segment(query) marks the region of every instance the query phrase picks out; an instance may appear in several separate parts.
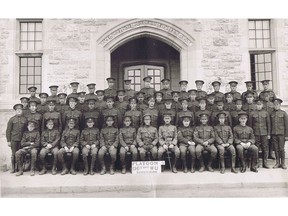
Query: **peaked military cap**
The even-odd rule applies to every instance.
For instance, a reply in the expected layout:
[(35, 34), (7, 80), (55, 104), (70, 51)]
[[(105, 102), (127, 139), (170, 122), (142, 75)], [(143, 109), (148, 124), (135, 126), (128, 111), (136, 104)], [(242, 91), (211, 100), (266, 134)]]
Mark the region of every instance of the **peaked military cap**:
[(60, 98), (66, 98), (67, 96), (67, 94), (62, 92), (63, 93), (59, 93), (57, 96)]
[(216, 83), (217, 84), (221, 85), (221, 82), (219, 81), (213, 81), (212, 84), (213, 87)]
[(159, 91), (157, 91), (153, 94), (156, 96), (160, 94), (161, 94), (162, 98), (164, 94), (162, 93), (164, 92)]
[(242, 111), (238, 113), (238, 115), (239, 117), (244, 116), (248, 117), (248, 113), (244, 112), (246, 111)]
[(39, 93), (39, 97), (42, 98), (43, 96), (47, 98), (49, 95), (47, 93), (43, 92), (41, 93)]
[(195, 84), (199, 83), (204, 84), (204, 81), (202, 80), (197, 80), (196, 79)]
[(238, 85), (238, 82), (236, 81), (230, 81), (229, 83), (230, 85), (234, 85), (234, 86)]
[(110, 82), (113, 81), (114, 83), (115, 79), (116, 78), (111, 77), (107, 77), (109, 78), (106, 78), (106, 81)]
[(170, 80), (171, 79), (165, 78), (161, 80), (161, 83), (168, 82), (170, 82)]
[(91, 83), (87, 84), (87, 86), (88, 88), (93, 87), (93, 88), (97, 85), (94, 83)]
[(151, 76), (147, 76), (143, 78), (143, 81), (146, 81), (148, 79), (150, 82), (152, 79), (152, 77)]
[(104, 95), (104, 90), (97, 90), (96, 93), (98, 95)]
[(23, 104), (18, 103), (14, 105), (13, 108), (14, 110), (19, 109), (23, 109), (24, 105), (23, 107)]
[(29, 100), (29, 98), (27, 97), (21, 97), (20, 100), (22, 102), (28, 102)]
[(56, 90), (60, 87), (57, 85), (52, 85), (48, 87), (51, 89), (56, 89)]
[(280, 103), (283, 103), (283, 100), (279, 98), (275, 98), (271, 101), (275, 102), (276, 101)]
[(186, 80), (183, 80), (179, 81), (180, 86), (182, 83), (188, 84), (188, 81)]
[(226, 113), (224, 112), (220, 112), (215, 115), (219, 118), (220, 115), (224, 115), (224, 117), (226, 117)]
[(29, 91), (33, 90), (31, 91), (36, 91), (38, 89), (36, 88), (38, 87), (32, 86), (28, 88)]

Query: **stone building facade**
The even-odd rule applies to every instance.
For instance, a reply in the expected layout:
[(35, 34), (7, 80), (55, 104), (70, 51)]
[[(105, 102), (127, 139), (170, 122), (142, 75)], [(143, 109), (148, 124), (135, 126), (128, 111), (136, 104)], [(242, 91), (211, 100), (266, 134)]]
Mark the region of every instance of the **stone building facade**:
[[(49, 86), (55, 84), (60, 86), (59, 92), (71, 92), (69, 82), (76, 80), (80, 83), (80, 90), (86, 90), (86, 84), (93, 82), (97, 84), (95, 89), (103, 89), (107, 87), (105, 78), (112, 76), (116, 78), (116, 85), (121, 88), (125, 77), (129, 76), (129, 70), (140, 70), (140, 79), (148, 66), (161, 71), (160, 77), (154, 82), (158, 82), (160, 78), (167, 77), (171, 79), (173, 89), (177, 89), (179, 80), (185, 79), (189, 81), (188, 88), (195, 88), (194, 80), (201, 79), (205, 80), (204, 90), (211, 92), (211, 82), (218, 79), (222, 84), (221, 91), (225, 92), (229, 90), (228, 81), (235, 80), (239, 81), (238, 90), (241, 92), (245, 90), (244, 82), (252, 79), (252, 59), (258, 54), (262, 55), (269, 54), (271, 58), (269, 66), (269, 76), (273, 81), (272, 85), (276, 95), (284, 100), (284, 107), (287, 111), (288, 99), (288, 19), (275, 19), (269, 20), (269, 40), (271, 44), (256, 48), (250, 45), (253, 38), (265, 40), (264, 32), (268, 32), (263, 23), (261, 28), (250, 26), (251, 22), (260, 20), (236, 19), (35, 19), (0, 19), (0, 118), (1, 164), (9, 163), (10, 151), (6, 144), (5, 133), (7, 120), (13, 115), (12, 104), (19, 102), (19, 98), (28, 94), (21, 94), (21, 58), (39, 57), (41, 61), (40, 82), (38, 83), (41, 88), (38, 92), (49, 92)], [(41, 23), (39, 30), (41, 47), (37, 49), (22, 49), (22, 43), (29, 40), (22, 37), (21, 23), (29, 23), (37, 22)], [(252, 31), (256, 34), (254, 38)], [(260, 92), (260, 87), (256, 86)]]

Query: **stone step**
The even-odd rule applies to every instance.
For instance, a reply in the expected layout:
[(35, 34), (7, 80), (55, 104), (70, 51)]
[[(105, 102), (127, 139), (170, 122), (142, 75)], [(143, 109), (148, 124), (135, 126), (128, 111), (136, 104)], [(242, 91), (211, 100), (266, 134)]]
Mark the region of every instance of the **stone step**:
[(32, 177), (26, 171), (23, 176), (18, 177), (8, 172), (1, 173), (1, 197), (71, 197), (75, 196), (80, 197), (263, 197), (269, 197), (274, 196), (279, 197), (288, 196), (288, 174), (287, 170), (279, 169), (268, 169), (259, 168), (259, 173), (254, 173), (249, 170), (244, 173), (232, 174), (230, 169), (226, 169), (225, 174), (220, 174), (218, 169), (212, 173), (207, 171), (201, 173), (197, 172), (193, 173), (184, 173), (180, 171), (176, 174), (166, 171), (160, 174), (143, 174), (133, 175), (129, 173), (123, 175), (118, 170), (114, 175), (106, 174), (102, 176), (97, 173), (93, 176), (83, 176), (83, 172), (79, 172), (74, 176), (69, 174), (64, 176), (58, 174), (54, 176), (49, 172), (45, 175), (41, 176), (36, 173), (36, 176)]

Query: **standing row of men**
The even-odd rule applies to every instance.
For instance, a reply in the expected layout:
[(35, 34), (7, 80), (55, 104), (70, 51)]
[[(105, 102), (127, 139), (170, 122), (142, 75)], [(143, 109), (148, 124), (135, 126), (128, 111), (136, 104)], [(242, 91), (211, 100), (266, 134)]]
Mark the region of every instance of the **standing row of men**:
[[(31, 152), (31, 174), (35, 175), (35, 164), (39, 150), (43, 169), (39, 174), (46, 174), (45, 157), (50, 151), (54, 156), (52, 174), (56, 174), (57, 158), (63, 167), (62, 174), (69, 173), (63, 156), (70, 153), (73, 159), (70, 172), (76, 175), (75, 166), (79, 153), (79, 144), (80, 144), (85, 166), (84, 174), (94, 174), (94, 167), (97, 154), (101, 164), (101, 175), (106, 172), (104, 161), (104, 156), (106, 152), (110, 154), (112, 161), (109, 173), (113, 174), (117, 151), (118, 149), (123, 167), (122, 172), (126, 173), (125, 160), (126, 152), (131, 152), (133, 160), (137, 160), (139, 152), (141, 161), (145, 159), (146, 152), (151, 152), (152, 158), (161, 160), (164, 151), (171, 150), (175, 156), (172, 165), (173, 172), (177, 172), (176, 167), (176, 162), (180, 155), (184, 165), (184, 171), (187, 172), (186, 155), (188, 150), (192, 158), (191, 172), (195, 171), (194, 166), (196, 157), (200, 162), (200, 171), (204, 171), (204, 162), (201, 155), (204, 150), (210, 152), (210, 158), (207, 169), (213, 171), (211, 165), (217, 154), (218, 149), (221, 162), (221, 173), (225, 172), (224, 156), (225, 148), (232, 154), (232, 172), (236, 172), (235, 167), (235, 151), (232, 147), (236, 144), (238, 155), (242, 162), (241, 167), (241, 173), (247, 169), (243, 157), (243, 149), (250, 149), (253, 153), (253, 162), (252, 171), (257, 171), (258, 147), (262, 147), (263, 157), (263, 167), (268, 168), (267, 164), (269, 140), (273, 143), (276, 157), (275, 169), (279, 167), (286, 168), (285, 161), (284, 143), (288, 136), (287, 115), (280, 107), (282, 100), (275, 97), (273, 91), (269, 89), (269, 80), (262, 81), (264, 89), (258, 97), (257, 92), (253, 91), (253, 82), (246, 82), (247, 90), (241, 94), (236, 91), (237, 81), (230, 81), (231, 91), (225, 94), (219, 91), (221, 83), (217, 81), (213, 82), (214, 92), (209, 94), (202, 90), (204, 82), (200, 80), (195, 81), (197, 89), (186, 91), (188, 81), (180, 81), (180, 91), (172, 91), (169, 86), (170, 80), (162, 79), (163, 89), (156, 91), (151, 86), (151, 76), (143, 79), (146, 87), (137, 92), (131, 89), (131, 80), (125, 80), (125, 90), (114, 90), (114, 78), (107, 78), (108, 88), (104, 90), (97, 90), (95, 95), (95, 84), (87, 84), (89, 93), (77, 92), (79, 82), (71, 82), (72, 94), (57, 93), (58, 86), (50, 86), (51, 95), (44, 93), (39, 94), (40, 99), (36, 97), (36, 87), (29, 87), (30, 98), (21, 97), (21, 103), (14, 106), (16, 114), (8, 123), (6, 136), (8, 143), (12, 150), (12, 172), (15, 172), (15, 156), (20, 170), (17, 175), (23, 174), (22, 158), (27, 152)], [(91, 165), (89, 170), (87, 156), (92, 155)], [(243, 117), (243, 124), (239, 127), (239, 118)], [(230, 137), (238, 133), (238, 139)], [(24, 132), (28, 121), (28, 131)], [(215, 139), (218, 144), (214, 147)], [(117, 148), (120, 142), (121, 147)]]

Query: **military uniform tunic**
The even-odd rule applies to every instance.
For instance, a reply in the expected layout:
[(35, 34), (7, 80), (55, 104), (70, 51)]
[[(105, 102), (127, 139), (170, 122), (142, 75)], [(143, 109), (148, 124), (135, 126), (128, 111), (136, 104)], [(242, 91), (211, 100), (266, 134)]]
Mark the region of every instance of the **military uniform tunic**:
[(214, 95), (215, 99), (215, 101), (224, 101), (224, 94), (222, 92), (218, 91), (217, 92), (215, 91), (211, 93)]
[(69, 107), (69, 109), (64, 112), (63, 119), (63, 123), (66, 127), (66, 128), (68, 127), (67, 123), (68, 119), (74, 118), (76, 120), (75, 123), (75, 127), (76, 129), (80, 129), (81, 124), (83, 120), (82, 112), (76, 109), (77, 108), (73, 109)]
[(13, 165), (15, 163), (14, 158), (16, 151), (19, 150), (20, 146), (20, 142), (22, 138), (22, 136), (24, 132), (27, 127), (27, 119), (22, 115), (16, 115), (12, 117), (8, 120), (6, 131), (6, 136), (7, 142), (11, 142), (11, 149), (12, 153), (11, 157)]
[[(45, 158), (47, 154), (47, 153), (51, 152), (53, 155), (53, 166), (55, 170), (57, 163), (57, 157), (59, 149), (59, 145), (61, 136), (58, 130), (56, 129), (51, 129), (53, 130), (48, 129), (46, 130), (44, 130), (41, 135), (41, 144), (42, 148), (39, 155), (40, 159), (40, 160), (42, 163), (42, 165), (45, 164)], [(53, 146), (49, 149), (45, 147), (49, 144), (50, 144)]]
[[(116, 128), (120, 127), (120, 126), (122, 123), (122, 116), (119, 110), (113, 107), (114, 108), (107, 108), (102, 111), (102, 114), (105, 121), (106, 117), (106, 116), (110, 115), (114, 117), (114, 124)], [(106, 127), (106, 122), (104, 121), (103, 127), (101, 128)]]
[[(90, 152), (92, 159), (92, 164), (94, 165), (100, 145), (100, 132), (98, 128), (90, 128), (86, 127), (81, 133), (80, 138), (80, 144), (82, 147), (82, 154), (83, 160), (87, 160), (87, 158)], [(85, 146), (88, 145), (91, 147), (91, 145), (95, 145), (96, 146), (92, 149)]]
[(147, 108), (147, 109), (143, 111), (143, 115), (148, 114), (152, 115), (151, 116), (151, 121), (150, 125), (154, 127), (158, 128), (159, 120), (159, 111), (155, 108)]
[(52, 119), (54, 124), (54, 128), (59, 130), (60, 134), (62, 131), (62, 126), (63, 128), (62, 123), (61, 114), (59, 112), (53, 111), (52, 112), (48, 111), (49, 112), (44, 113), (42, 123), (42, 131), (44, 131), (46, 127), (46, 124), (49, 119)]
[(206, 98), (207, 96), (207, 92), (202, 90), (197, 90), (196, 93), (196, 97), (199, 98)]
[(147, 125), (140, 127), (138, 130), (136, 140), (137, 140), (138, 148), (141, 160), (145, 160), (145, 156), (146, 152), (151, 152), (152, 156), (152, 157), (155, 161), (157, 158), (157, 149), (158, 137), (158, 133), (157, 128), (150, 126), (145, 126)]
[(252, 162), (252, 168), (255, 168), (257, 163), (258, 157), (258, 149), (256, 145), (254, 145), (255, 143), (255, 138), (254, 133), (252, 128), (248, 126), (243, 126), (239, 124), (233, 128), (234, 142), (236, 145), (238, 156), (243, 167), (245, 165), (244, 156), (244, 147), (240, 144), (241, 142), (246, 143), (250, 142), (251, 144), (247, 150), (250, 152), (251, 152)]
[(164, 149), (163, 145), (167, 145), (168, 148), (171, 145), (175, 146), (173, 148), (169, 148), (170, 151), (174, 153), (176, 158), (179, 158), (180, 154), (180, 151), (177, 145), (177, 130), (176, 126), (170, 124), (168, 125), (165, 124), (165, 125), (159, 127), (159, 145), (160, 145), (158, 149), (158, 159), (161, 159), (164, 152), (166, 152), (166, 149)]
[(266, 90), (268, 91), (264, 91), (260, 92), (259, 97), (261, 99), (264, 101), (265, 101), (265, 94), (267, 93), (269, 96), (269, 100), (272, 101), (275, 97), (276, 99), (276, 96), (274, 92), (272, 91), (274, 90)]
[(240, 93), (236, 91), (231, 91), (228, 93), (231, 93), (233, 97), (233, 100), (240, 99), (242, 98), (241, 93)]
[(156, 90), (153, 88), (151, 87), (147, 88), (145, 87), (140, 90), (140, 91), (145, 93), (144, 98), (145, 96), (145, 101), (148, 97), (149, 96), (154, 96), (154, 94)]
[[(32, 154), (31, 155), (31, 170), (35, 170), (35, 165), (37, 158), (38, 151), (40, 147), (40, 133), (34, 129), (33, 131), (28, 131), (24, 132), (23, 136), (21, 140), (21, 148), (15, 153), (16, 160), (18, 167), (23, 167), (23, 162), (22, 157), (23, 157), (28, 153)], [(34, 143), (32, 146), (31, 143)]]
[(30, 96), (29, 99), (29, 101), (33, 100), (31, 101), (36, 101), (38, 105), (39, 104), (41, 103), (41, 101), (38, 97), (34, 96), (35, 97)]
[[(201, 126), (196, 126), (193, 134), (196, 145), (196, 156), (197, 158), (202, 160), (202, 152), (205, 150), (209, 152), (210, 154), (211, 160), (215, 159), (217, 155), (217, 150), (215, 146), (214, 145), (215, 139), (215, 135), (214, 131), (212, 127), (207, 125), (199, 125)], [(207, 141), (208, 142), (208, 146), (204, 146), (203, 143)]]
[(149, 107), (145, 101), (141, 102), (138, 102), (136, 107), (137, 109), (138, 110), (142, 112), (148, 108)]
[(128, 101), (129, 101), (129, 99), (135, 96), (136, 92), (135, 90), (131, 89), (127, 90), (129, 89), (125, 89), (125, 96), (126, 94), (125, 100)]
[[(118, 129), (113, 127), (106, 127), (102, 129), (100, 133), (100, 147), (98, 155), (100, 162), (104, 163), (103, 162), (104, 160), (104, 156), (106, 152), (109, 152), (111, 159), (111, 164), (114, 164), (116, 160), (117, 148), (119, 144), (119, 142)], [(113, 146), (115, 148), (110, 148)]]
[(188, 104), (188, 108), (190, 111), (195, 113), (195, 112), (199, 110), (199, 102), (195, 100), (196, 101), (189, 101)]
[(107, 105), (105, 101), (99, 101), (99, 100), (95, 102), (95, 109), (101, 114), (103, 110), (107, 108)]
[(241, 110), (235, 110), (231, 112), (232, 126), (233, 129), (236, 125), (240, 124), (239, 123), (239, 113), (244, 111), (242, 110), (242, 108)]
[(286, 112), (282, 110), (274, 110), (271, 114), (271, 137), (273, 145), (275, 151), (275, 155), (279, 155), (279, 159), (280, 157), (282, 162), (283, 161), (285, 160), (285, 137), (287, 140), (288, 136), (288, 117)]
[(162, 91), (163, 95), (164, 98), (168, 96), (168, 95), (171, 96), (172, 96), (172, 90), (170, 89), (164, 89), (164, 88), (160, 90), (161, 93)]
[(40, 113), (36, 112), (32, 113), (31, 111), (26, 114), (27, 121), (33, 120), (38, 123), (37, 124), (36, 126), (35, 124), (35, 129), (40, 132), (40, 131), (42, 124), (42, 115)]
[(104, 89), (104, 94), (106, 97), (109, 96), (114, 96), (114, 98), (117, 94), (117, 90), (113, 88), (106, 88), (108, 89)]
[(222, 108), (226, 111), (230, 112), (230, 113), (235, 110), (236, 110), (236, 106), (235, 103), (231, 102), (233, 103), (224, 103), (224, 108)]
[(242, 107), (243, 112), (244, 110), (249, 116), (252, 112), (253, 111), (257, 109), (256, 107), (256, 104), (254, 103), (248, 104), (250, 103), (244, 103)]
[(74, 169), (74, 166), (78, 158), (79, 154), (80, 133), (80, 131), (79, 130), (74, 128), (72, 129), (67, 128), (63, 131), (60, 144), (62, 148), (58, 151), (58, 159), (61, 164), (65, 163), (64, 162), (64, 154), (66, 154), (65, 147), (69, 148), (74, 147), (72, 153), (72, 166)]
[(120, 152), (120, 161), (121, 161), (123, 166), (124, 166), (126, 153), (128, 151), (124, 148), (127, 147), (128, 147), (130, 152), (132, 153), (132, 160), (137, 160), (138, 152), (137, 148), (136, 147), (136, 129), (130, 126), (128, 127), (124, 127), (119, 130), (119, 140), (121, 145)]
[(129, 110), (125, 112), (125, 116), (131, 116), (132, 120), (132, 122), (131, 126), (135, 128), (137, 131), (140, 126), (141, 126), (142, 122), (142, 112), (138, 110)]
[(42, 115), (44, 114), (44, 113), (49, 111), (48, 106), (45, 102), (44, 104), (40, 104), (38, 105), (36, 110), (38, 110), (36, 111)]

